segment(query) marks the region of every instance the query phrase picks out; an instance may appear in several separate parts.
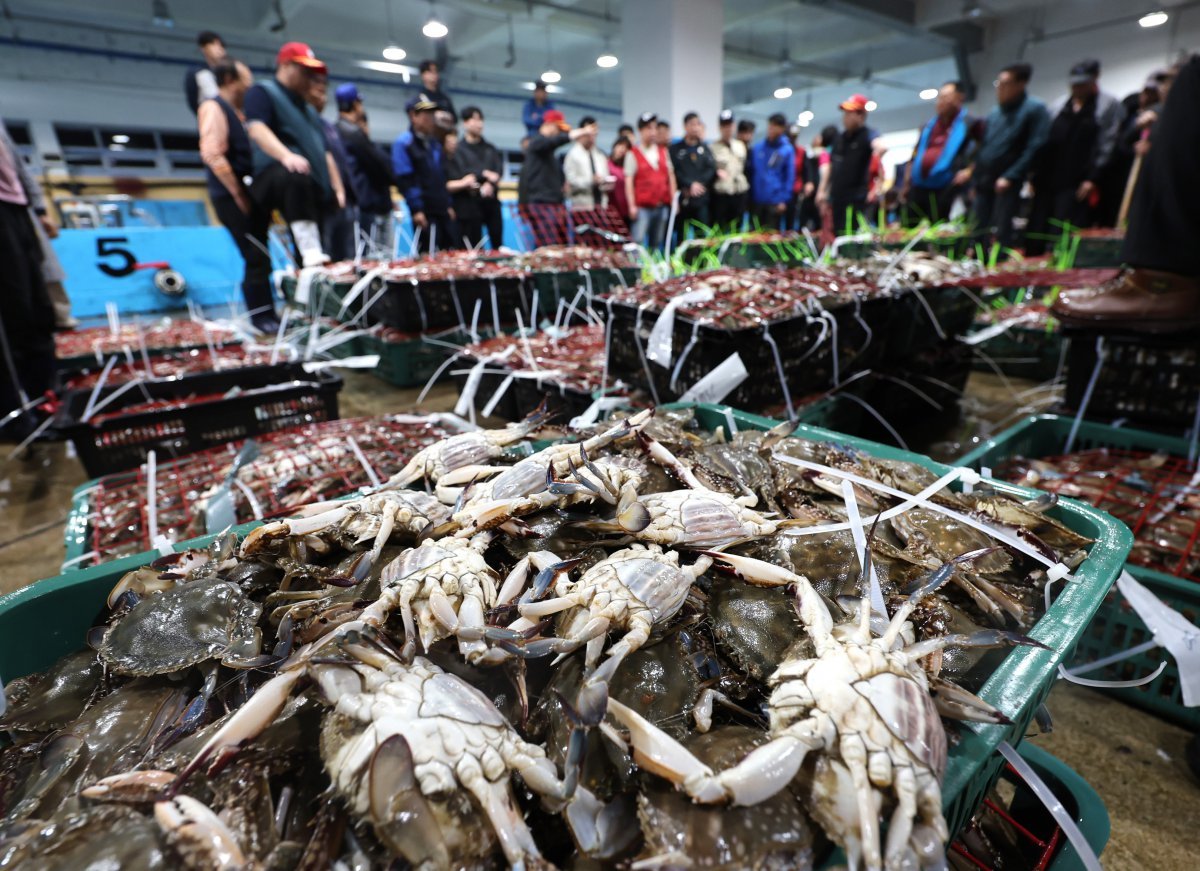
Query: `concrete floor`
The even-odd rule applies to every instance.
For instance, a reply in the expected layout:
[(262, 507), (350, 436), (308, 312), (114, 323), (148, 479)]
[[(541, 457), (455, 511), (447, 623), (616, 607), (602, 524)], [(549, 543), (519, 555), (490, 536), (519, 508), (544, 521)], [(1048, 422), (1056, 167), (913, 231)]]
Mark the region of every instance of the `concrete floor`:
[[(1059, 683), (1048, 701), (1055, 723), (1054, 732), (1030, 738), (1079, 772), (1101, 794), (1112, 818), (1112, 835), (1103, 856), (1104, 867), (1116, 871), (1166, 871), (1195, 868), (1200, 847), (1200, 787), (1186, 766), (1183, 753), (1188, 733), (1094, 691)], [(72, 491), (87, 479), (82, 468), (62, 444), (41, 444), (0, 466), (0, 594), (15, 590), (37, 579), (58, 574), (63, 552), (63, 530)], [(395, 389), (366, 374), (348, 371), (340, 400), (342, 417), (413, 411), (418, 391)], [(1014, 389), (991, 378), (974, 376), (967, 392), (980, 405), (998, 407), (1013, 398)], [(420, 407), (426, 411), (452, 411), (457, 397), (453, 386), (438, 386)], [(0, 461), (12, 446), (0, 445)]]

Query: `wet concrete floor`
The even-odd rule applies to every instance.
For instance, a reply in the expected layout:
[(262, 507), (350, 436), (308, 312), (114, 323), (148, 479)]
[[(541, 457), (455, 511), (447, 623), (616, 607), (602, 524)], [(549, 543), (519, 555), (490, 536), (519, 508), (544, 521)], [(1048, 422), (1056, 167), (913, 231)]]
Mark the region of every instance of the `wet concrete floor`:
[[(1048, 702), (1054, 721), (1053, 733), (1029, 737), (1080, 773), (1101, 794), (1112, 820), (1112, 834), (1103, 856), (1103, 866), (1114, 871), (1168, 871), (1195, 868), (1200, 850), (1200, 785), (1183, 762), (1187, 732), (1095, 691), (1058, 683)], [(63, 532), (73, 490), (88, 479), (81, 466), (62, 443), (39, 444), (0, 467), (0, 594), (16, 590), (39, 578), (58, 575), (63, 556)], [(968, 404), (980, 427), (992, 431), (999, 417), (1019, 418), (1020, 414), (1040, 410), (1042, 401), (1029, 385), (1011, 384), (976, 374), (968, 386)], [(367, 373), (345, 372), (346, 385), (340, 396), (341, 417), (414, 412), (418, 391), (392, 388)], [(432, 390), (420, 407), (425, 411), (452, 411), (458, 393), (447, 383)], [(946, 437), (961, 445), (969, 442), (972, 435), (961, 425)], [(0, 461), (13, 447), (0, 443)]]

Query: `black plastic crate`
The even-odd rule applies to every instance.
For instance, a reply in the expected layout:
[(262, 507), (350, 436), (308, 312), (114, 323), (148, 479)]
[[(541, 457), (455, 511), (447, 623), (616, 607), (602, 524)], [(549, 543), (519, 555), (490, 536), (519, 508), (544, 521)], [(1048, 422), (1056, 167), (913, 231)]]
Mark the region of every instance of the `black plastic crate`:
[[(473, 402), (476, 412), (480, 414), (509, 375), (500, 363), (486, 362), (478, 381)], [(499, 419), (513, 421), (522, 419), (537, 404), (523, 411), (518, 405), (516, 386), (521, 379), (514, 378), (493, 409), (490, 416)], [(471, 370), (481, 362), (473, 356), (463, 354), (449, 366), (460, 395), (467, 384)]]
[[(89, 421), (80, 421), (92, 392), (89, 388), (67, 392), (55, 417), (54, 429), (71, 440), (90, 478), (140, 466), (151, 449), (164, 460), (298, 425), (338, 418), (338, 393), (343, 383), (341, 377), (328, 371), (306, 373), (301, 364), (292, 363), (205, 373), (174, 379), (144, 382), (136, 386), (105, 387), (98, 394), (96, 406), (120, 389), (121, 395), (97, 410)], [(120, 409), (152, 401), (182, 400), (191, 397), (218, 397), (178, 407), (122, 414)]]
[(1068, 410), (1077, 411), (1084, 406), (1085, 395), (1100, 353), (1104, 357), (1084, 414), (1092, 418), (1127, 418), (1137, 422), (1183, 429), (1191, 426), (1195, 417), (1200, 389), (1200, 336), (1193, 334), (1165, 337), (1103, 335), (1099, 350), (1095, 332), (1071, 331), (1064, 334), (1071, 339), (1067, 357), (1067, 383), (1064, 405)]
[(519, 420), (544, 403), (547, 411), (553, 415), (556, 423), (567, 424), (571, 420), (587, 411), (593, 404), (593, 396), (586, 392), (550, 379), (519, 378), (514, 380), (516, 412), (518, 416), (513, 416), (510, 420)]
[(366, 316), (367, 324), (380, 324), (406, 332), (421, 332), (460, 326), (470, 328), (477, 301), (480, 309), (478, 322), (480, 326), (510, 325), (516, 323), (517, 311), (526, 324), (530, 323), (531, 301), (524, 279), (519, 277), (473, 278), (422, 281), (388, 280), (386, 290), (370, 307)]
[(903, 360), (969, 331), (980, 306), (968, 291), (955, 287), (931, 287), (904, 291), (899, 295), (898, 304), (892, 311), (894, 318), (888, 332), (888, 355), (891, 360)]

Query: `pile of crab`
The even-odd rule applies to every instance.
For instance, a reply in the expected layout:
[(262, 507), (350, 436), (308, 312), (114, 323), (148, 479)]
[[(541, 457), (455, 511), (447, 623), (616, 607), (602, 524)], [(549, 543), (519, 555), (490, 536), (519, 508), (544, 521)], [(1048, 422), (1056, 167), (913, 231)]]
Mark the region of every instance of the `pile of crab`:
[[(1023, 634), (1039, 616), (1046, 576), (1027, 549), (1004, 546), (981, 529), (1003, 530), (1067, 565), (1079, 564), (1089, 542), (1045, 515), (1046, 503), (1021, 503), (983, 487), (965, 495), (941, 489), (926, 506), (891, 511), (934, 481), (927, 469), (789, 436), (785, 429), (724, 436), (700, 431), (688, 412), (641, 412), (539, 450), (529, 439), (542, 420), (452, 436), (426, 448), (378, 491), (354, 500), (324, 503), (199, 550), (171, 555), (121, 578), (86, 649), (7, 686), (10, 706), (0, 725), (14, 741), (0, 752), (0, 867), (358, 868), (801, 868), (821, 863), (839, 845), (852, 868), (938, 868), (948, 836), (940, 784), (954, 730), (942, 717), (1005, 723), (1005, 715), (973, 695), (1007, 645), (1036, 643)], [(855, 539), (871, 552), (864, 572)]]

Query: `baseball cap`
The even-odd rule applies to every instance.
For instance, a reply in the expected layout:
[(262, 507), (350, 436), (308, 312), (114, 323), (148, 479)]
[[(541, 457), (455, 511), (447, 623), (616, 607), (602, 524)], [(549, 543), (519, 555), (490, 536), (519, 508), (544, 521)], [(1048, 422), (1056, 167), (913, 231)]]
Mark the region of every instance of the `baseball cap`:
[(645, 112), (640, 115), (638, 119), (638, 128), (640, 129), (646, 126), (656, 123), (659, 117), (653, 112)]
[(339, 86), (334, 93), (339, 107), (344, 108), (349, 108), (356, 102), (363, 100), (355, 84), (351, 83), (346, 83)]
[(1148, 77), (1143, 85), (1143, 90), (1150, 89), (1157, 90), (1162, 86), (1163, 82), (1169, 78), (1170, 74), (1168, 70), (1164, 68), (1160, 68), (1153, 71)]
[(316, 58), (312, 49), (308, 44), (297, 42), (288, 42), (283, 45), (277, 54), (276, 65), (279, 66), (286, 63), (296, 63), (317, 72), (327, 73), (326, 64)]
[(1069, 78), (1069, 84), (1073, 85), (1089, 83), (1099, 78), (1101, 66), (1099, 61), (1094, 59), (1087, 59), (1077, 63), (1070, 69)]
[(866, 107), (869, 99), (863, 94), (854, 94), (846, 100), (839, 104), (839, 108), (844, 111), (866, 111)]
[(725, 109), (720, 112), (718, 118), (720, 124), (732, 123), (734, 120), (734, 114), (732, 110)]
[(562, 112), (556, 109), (549, 109), (543, 115), (543, 123), (555, 123), (561, 130), (566, 131), (571, 129)]
[(421, 93), (409, 100), (405, 105), (406, 111), (411, 112), (433, 111), (437, 109), (437, 104), (428, 98), (425, 94)]

